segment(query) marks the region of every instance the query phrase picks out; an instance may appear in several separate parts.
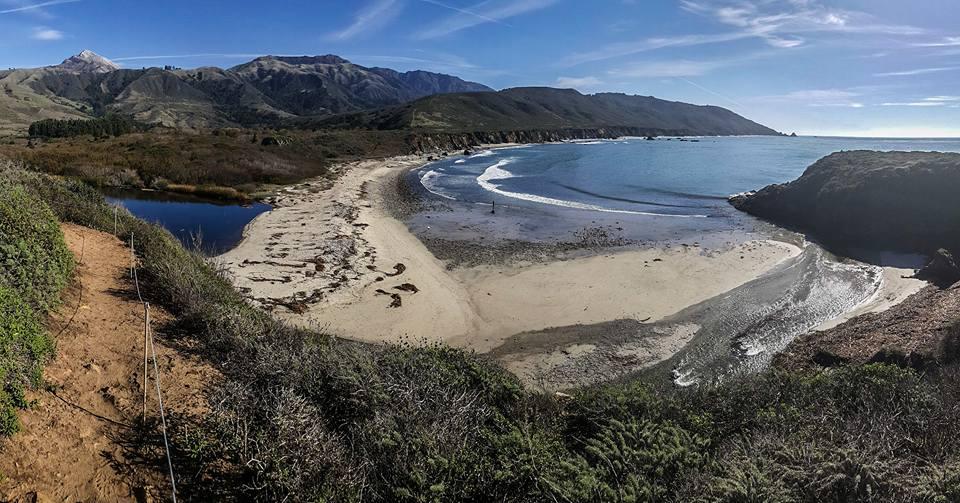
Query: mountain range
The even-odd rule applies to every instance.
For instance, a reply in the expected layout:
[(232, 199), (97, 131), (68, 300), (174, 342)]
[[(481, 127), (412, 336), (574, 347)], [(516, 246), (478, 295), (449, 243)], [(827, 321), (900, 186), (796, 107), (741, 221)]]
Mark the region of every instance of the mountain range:
[(85, 119), (115, 112), (143, 123), (182, 129), (257, 126), (294, 126), (318, 128), (476, 132), (580, 130), (579, 135), (589, 135), (599, 128), (614, 128), (608, 134), (677, 135), (710, 135), (779, 134), (727, 109), (662, 100), (653, 97), (608, 93), (585, 95), (574, 90), (543, 87), (512, 88), (497, 92), (486, 86), (448, 75), (423, 71), (400, 72), (385, 68), (359, 66), (338, 56), (264, 56), (228, 69), (205, 67), (187, 70), (173, 67), (125, 69), (91, 51), (84, 51), (55, 66), (0, 71), (0, 134), (22, 134), (33, 121), (49, 118)]
[(297, 57), (264, 56), (229, 69), (206, 67), (188, 70), (169, 67), (161, 68), (124, 69), (94, 52), (85, 50), (57, 65), (38, 68), (0, 71), (0, 132), (23, 131), (31, 122), (45, 118), (87, 118), (110, 112), (128, 115), (141, 122), (180, 128), (221, 127), (268, 123), (299, 116), (321, 116), (396, 105), (437, 93), (492, 91), (489, 87), (447, 75), (422, 71), (398, 72), (387, 68), (363, 67), (334, 55)]

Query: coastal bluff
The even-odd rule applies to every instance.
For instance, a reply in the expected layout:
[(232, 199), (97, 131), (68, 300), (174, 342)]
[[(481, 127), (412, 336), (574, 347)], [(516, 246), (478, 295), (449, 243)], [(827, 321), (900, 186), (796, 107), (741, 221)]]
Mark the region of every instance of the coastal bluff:
[(956, 254), (960, 246), (960, 154), (931, 152), (902, 152), (846, 151), (828, 155), (807, 168), (800, 178), (788, 183), (771, 185), (754, 192), (731, 197), (730, 203), (740, 210), (780, 225), (802, 231), (825, 244), (841, 250), (864, 249), (917, 253), (932, 256), (943, 248)]

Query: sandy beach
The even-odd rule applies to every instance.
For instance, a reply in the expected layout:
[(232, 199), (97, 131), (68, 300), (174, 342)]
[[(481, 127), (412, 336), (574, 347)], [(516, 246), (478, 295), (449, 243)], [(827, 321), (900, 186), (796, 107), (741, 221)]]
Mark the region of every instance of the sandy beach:
[[(499, 357), (510, 369), (531, 378), (535, 366), (592, 353), (590, 345), (577, 346), (575, 334), (542, 336), (532, 360), (529, 348), (519, 346), (520, 354), (503, 349), (512, 336), (562, 327), (587, 326), (611, 322), (652, 323), (744, 284), (802, 252), (794, 244), (762, 239), (708, 249), (694, 245), (657, 248), (626, 246), (599, 253), (570, 253), (558, 260), (447, 267), (388, 210), (400, 175), (427, 162), (425, 157), (411, 156), (344, 164), (335, 182), (318, 179), (287, 188), (271, 202), (276, 209), (258, 216), (245, 230), (245, 238), (236, 248), (217, 258), (240, 290), (254, 302), (290, 323), (319, 329), (341, 337), (370, 342), (442, 342)], [(634, 369), (662, 361), (681, 349), (697, 329), (685, 326), (663, 333), (628, 352)], [(896, 294), (877, 294), (890, 304), (912, 290), (900, 288)]]

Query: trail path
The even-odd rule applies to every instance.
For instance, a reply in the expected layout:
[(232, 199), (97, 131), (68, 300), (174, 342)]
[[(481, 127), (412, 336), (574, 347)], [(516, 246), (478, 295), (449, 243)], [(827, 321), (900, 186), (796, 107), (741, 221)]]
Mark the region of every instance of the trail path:
[[(75, 281), (65, 294), (63, 307), (50, 321), (49, 331), (58, 334), (56, 358), (45, 368), (44, 379), (55, 391), (40, 391), (29, 394), (37, 405), (21, 414), (22, 432), (0, 442), (0, 501), (134, 501), (147, 492), (156, 500), (169, 499), (169, 483), (166, 471), (130, 461), (122, 440), (142, 412), (143, 310), (129, 277), (130, 250), (112, 235), (65, 223), (63, 229), (67, 243), (79, 262)], [(165, 403), (168, 413), (203, 411), (203, 387), (216, 377), (216, 370), (193, 356), (187, 356), (161, 343), (159, 329), (171, 316), (159, 308), (151, 308)], [(151, 379), (148, 417), (158, 415), (156, 397)]]

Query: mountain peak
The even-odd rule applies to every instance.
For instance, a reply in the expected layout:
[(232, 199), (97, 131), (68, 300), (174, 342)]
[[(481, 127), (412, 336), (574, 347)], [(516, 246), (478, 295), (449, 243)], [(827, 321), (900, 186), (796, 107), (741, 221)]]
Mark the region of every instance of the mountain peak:
[(108, 59), (101, 56), (90, 50), (82, 50), (79, 54), (69, 57), (54, 68), (81, 73), (105, 73), (117, 70), (121, 67)]

